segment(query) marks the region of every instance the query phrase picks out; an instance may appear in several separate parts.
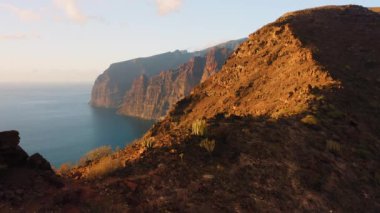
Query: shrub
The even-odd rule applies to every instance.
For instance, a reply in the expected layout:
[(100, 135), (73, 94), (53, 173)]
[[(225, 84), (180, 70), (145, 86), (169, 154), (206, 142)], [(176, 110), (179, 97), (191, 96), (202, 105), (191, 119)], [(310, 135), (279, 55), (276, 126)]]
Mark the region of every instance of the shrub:
[(82, 166), (87, 165), (91, 162), (97, 161), (102, 158), (108, 156), (112, 153), (112, 149), (111, 146), (102, 146), (90, 151), (84, 156), (79, 160), (79, 165)]
[(306, 115), (305, 117), (301, 119), (301, 122), (309, 125), (318, 125), (319, 123), (318, 119), (314, 116), (312, 115)]
[(372, 157), (372, 155), (370, 151), (363, 147), (359, 147), (361, 148), (357, 148), (356, 152), (359, 157), (363, 159), (371, 159)]
[(70, 163), (63, 163), (60, 167), (57, 172), (59, 173), (57, 174), (63, 175), (67, 175), (73, 167), (74, 166)]
[(202, 136), (206, 135), (207, 131), (207, 127), (206, 120), (202, 120), (204, 119), (200, 120), (197, 120), (192, 123), (192, 134), (195, 135)]
[(145, 147), (147, 149), (152, 149), (154, 145), (154, 139), (153, 137), (149, 137), (151, 138), (144, 139), (142, 142), (143, 147)]
[(211, 140), (206, 138), (207, 139), (203, 139), (200, 144), (200, 148), (201, 147), (205, 149), (211, 154), (213, 151), (215, 147), (215, 140)]
[(109, 174), (115, 171), (121, 167), (122, 167), (121, 161), (118, 159), (114, 159), (110, 156), (105, 156), (107, 157), (102, 158), (95, 164), (91, 165), (88, 169), (86, 173), (86, 177), (89, 179), (92, 179), (104, 177), (104, 176)]
[(341, 152), (341, 146), (338, 142), (331, 140), (327, 140), (326, 143), (326, 147), (328, 151), (333, 153), (338, 154)]

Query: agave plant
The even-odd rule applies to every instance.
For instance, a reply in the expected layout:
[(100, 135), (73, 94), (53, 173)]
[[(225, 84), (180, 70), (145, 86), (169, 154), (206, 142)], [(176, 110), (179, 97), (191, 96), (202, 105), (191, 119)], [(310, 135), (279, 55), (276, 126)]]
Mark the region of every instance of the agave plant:
[(207, 150), (210, 154), (212, 153), (214, 149), (216, 144), (215, 141), (216, 140), (211, 140), (207, 138), (203, 140), (202, 140), (200, 144), (200, 148), (201, 147)]
[(153, 148), (154, 144), (154, 139), (153, 137), (149, 137), (151, 138), (144, 139), (142, 143), (142, 144), (146, 149), (150, 149)]
[(206, 120), (199, 120), (199, 119), (195, 121), (192, 124), (192, 133), (193, 135), (202, 136), (206, 135), (207, 131), (207, 127)]

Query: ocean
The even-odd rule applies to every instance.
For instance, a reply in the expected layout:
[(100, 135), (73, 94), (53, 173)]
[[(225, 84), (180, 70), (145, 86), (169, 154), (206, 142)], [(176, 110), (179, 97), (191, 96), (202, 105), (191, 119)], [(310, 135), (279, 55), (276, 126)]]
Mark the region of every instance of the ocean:
[(141, 136), (152, 126), (154, 122), (150, 121), (116, 115), (114, 110), (94, 108), (89, 105), (92, 84), (67, 84), (69, 85), (27, 84), (21, 85), (0, 83), (0, 131), (13, 130), (19, 130), (21, 140), (20, 145), (28, 154), (39, 153), (43, 155), (53, 166), (58, 167), (63, 163), (70, 162), (75, 163), (79, 158), (92, 149), (105, 145), (111, 145), (113, 148), (125, 146)]

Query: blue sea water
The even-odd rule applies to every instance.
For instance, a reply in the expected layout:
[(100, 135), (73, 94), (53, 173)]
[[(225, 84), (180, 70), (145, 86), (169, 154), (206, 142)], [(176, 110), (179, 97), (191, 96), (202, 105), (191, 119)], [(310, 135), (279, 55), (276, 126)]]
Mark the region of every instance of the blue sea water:
[(87, 104), (90, 98), (91, 84), (47, 85), (43, 84), (37, 85), (30, 84), (26, 85), (6, 84), (0, 83), (0, 131), (11, 130), (18, 130), (20, 133), (21, 141), (20, 145), (30, 154), (38, 152), (50, 161), (56, 167), (65, 162), (75, 162), (87, 152), (97, 147), (105, 145), (110, 145), (114, 148), (118, 146), (123, 147), (137, 138), (143, 135), (153, 124), (153, 122), (134, 118), (118, 116), (113, 110), (94, 108)]

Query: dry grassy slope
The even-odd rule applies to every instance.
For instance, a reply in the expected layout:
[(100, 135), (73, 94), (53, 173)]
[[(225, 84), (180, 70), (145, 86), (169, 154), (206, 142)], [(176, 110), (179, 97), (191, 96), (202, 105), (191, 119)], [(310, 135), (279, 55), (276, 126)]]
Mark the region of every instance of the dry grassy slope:
[[(130, 174), (151, 171), (156, 167), (161, 171), (155, 174), (156, 179), (142, 181), (153, 189), (141, 188), (140, 194), (153, 202), (141, 202), (139, 206), (154, 206), (195, 210), (225, 210), (268, 211), (268, 209), (281, 211), (293, 209), (306, 210), (316, 209), (320, 210), (357, 211), (366, 210), (375, 211), (380, 209), (380, 160), (377, 154), (380, 150), (380, 133), (378, 129), (380, 122), (380, 39), (380, 15), (360, 6), (330, 6), (286, 14), (275, 22), (264, 27), (250, 36), (230, 58), (220, 72), (195, 89), (190, 97), (183, 99), (166, 119), (155, 126), (145, 137), (156, 137), (156, 149), (144, 153), (143, 158), (130, 165)], [(199, 146), (200, 139), (190, 135), (189, 125), (198, 118), (206, 118), (209, 126), (209, 138), (216, 139), (216, 148), (211, 158)], [(316, 124), (312, 125), (300, 122), (307, 115), (312, 115)], [(215, 175), (211, 183), (202, 178), (203, 173)], [(180, 161), (178, 155), (168, 153), (173, 148), (175, 153), (184, 153), (184, 162)], [(141, 165), (150, 165), (145, 170)], [(162, 203), (157, 197), (164, 197)]]

